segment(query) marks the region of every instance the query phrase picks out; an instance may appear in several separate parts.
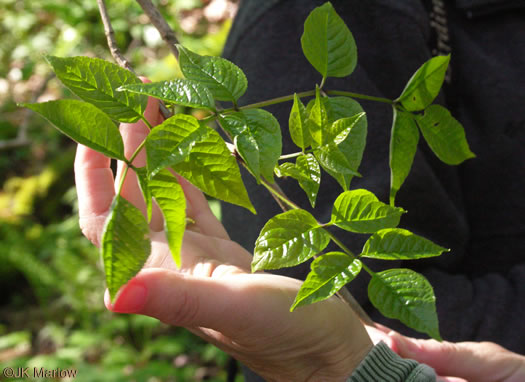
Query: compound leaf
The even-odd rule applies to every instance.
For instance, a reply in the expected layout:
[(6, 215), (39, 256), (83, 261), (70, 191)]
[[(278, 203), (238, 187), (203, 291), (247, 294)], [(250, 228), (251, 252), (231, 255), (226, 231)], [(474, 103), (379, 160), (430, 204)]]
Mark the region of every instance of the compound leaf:
[(155, 127), (148, 136), (146, 140), (147, 166), (150, 176), (154, 176), (159, 171), (163, 168), (175, 165), (186, 160), (195, 144), (205, 138), (211, 130), (207, 127), (199, 122), (195, 117), (189, 115), (177, 114)]
[(187, 49), (180, 45), (177, 45), (180, 54), (179, 59), (179, 64), (182, 72), (187, 79), (196, 81), (208, 88), (216, 100), (229, 101), (235, 102), (243, 95), (247, 88), (247, 80), (245, 75), (240, 68), (224, 58), (211, 56), (201, 56)]
[(338, 196), (333, 206), (331, 222), (337, 226), (348, 231), (360, 233), (373, 233), (381, 229), (395, 227), (399, 224), (400, 218), (404, 210), (400, 208), (390, 206), (379, 201), (375, 195), (369, 191), (362, 189), (358, 189), (344, 192)]
[(195, 108), (202, 108), (215, 110), (215, 103), (212, 93), (203, 85), (199, 82), (187, 79), (176, 79), (174, 80), (151, 83), (132, 84), (121, 86), (118, 90), (150, 96), (175, 104)]
[(144, 264), (150, 254), (151, 249), (151, 245), (149, 237), (149, 225), (140, 211), (118, 194), (113, 201), (103, 232), (101, 246), (107, 285), (112, 301), (114, 299), (119, 289), (138, 273)]
[(419, 131), (412, 114), (394, 108), (394, 112), (393, 123), (390, 142), (390, 153), (389, 162), (391, 173), (390, 200), (390, 204), (394, 205), (396, 195), (409, 173), (416, 153), (419, 140)]
[(350, 31), (331, 4), (328, 2), (314, 9), (307, 18), (304, 24), (304, 32), (301, 38), (302, 51), (310, 63), (324, 78), (329, 77), (345, 77), (352, 73), (357, 63), (357, 50), (355, 41)]
[(51, 56), (46, 56), (47, 60), (52, 67), (56, 75), (62, 82), (66, 86), (81, 99), (94, 105), (114, 119), (123, 122), (131, 123), (140, 119), (144, 112), (147, 104), (147, 96), (116, 91), (121, 85), (136, 84), (142, 84), (141, 80), (133, 73), (116, 65), (101, 59), (85, 57), (75, 57), (63, 58)]
[(263, 228), (255, 244), (254, 256), (252, 263), (252, 271), (271, 269), (277, 269), (297, 265), (307, 260), (322, 251), (329, 243), (330, 237), (327, 231), (321, 228), (313, 216), (304, 210), (291, 210), (275, 216), (268, 221)]
[(437, 96), (443, 83), (450, 59), (450, 55), (445, 56), (437, 56), (430, 59), (419, 68), (408, 82), (402, 93), (396, 102), (400, 102), (407, 111), (417, 111), (422, 110), (432, 103)]
[(360, 256), (386, 260), (411, 260), (415, 259), (439, 256), (444, 252), (448, 250), (438, 245), (423, 237), (417, 235), (407, 230), (398, 228), (384, 229), (377, 232), (372, 235), (365, 244)]
[(390, 269), (373, 275), (368, 287), (368, 295), (371, 302), (385, 317), (397, 319), (406, 325), (418, 331), (425, 333), (438, 340), (441, 340), (439, 332), (435, 301), (435, 296), (431, 285), (423, 276), (409, 269)]
[(340, 252), (329, 252), (319, 257), (312, 262), (311, 267), (311, 271), (302, 285), (290, 310), (292, 311), (298, 307), (310, 304), (330, 298), (345, 285), (354, 279), (360, 273), (362, 266), (361, 260), (356, 259), (352, 260), (348, 255)]
[(156, 174), (149, 182), (149, 186), (152, 195), (155, 199), (163, 214), (166, 236), (171, 253), (176, 265), (180, 267), (181, 263), (181, 247), (186, 224), (185, 220), (186, 216), (185, 212), (186, 206), (186, 201), (183, 190), (175, 176), (167, 169), (163, 169)]
[(208, 129), (208, 134), (200, 140), (196, 141), (188, 157), (184, 161), (172, 166), (174, 170), (208, 195), (224, 201), (244, 207), (255, 213), (255, 210), (249, 199), (247, 192), (242, 180), (236, 160), (227, 147), (225, 143), (218, 133), (212, 129)]
[(91, 104), (81, 101), (80, 100), (63, 100), (51, 101), (43, 103), (27, 104), (22, 105), (40, 114), (55, 126), (60, 131), (75, 141), (110, 157), (121, 160), (125, 160), (123, 141), (117, 126), (107, 115)]

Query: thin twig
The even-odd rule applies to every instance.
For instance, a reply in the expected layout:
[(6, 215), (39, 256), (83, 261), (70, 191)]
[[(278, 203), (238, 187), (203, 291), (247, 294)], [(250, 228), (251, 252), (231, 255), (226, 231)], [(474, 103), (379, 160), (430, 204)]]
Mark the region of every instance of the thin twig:
[[(104, 0), (97, 0), (99, 11), (104, 27), (105, 34), (107, 39), (108, 46), (110, 50), (112, 56), (118, 65), (126, 69), (135, 74), (136, 73), (129, 62), (121, 52), (116, 42), (114, 33)], [(170, 112), (161, 100), (159, 100), (159, 108), (165, 120), (171, 116)]]
[[(18, 130), (17, 136), (13, 139), (10, 140), (0, 141), (0, 150), (8, 149), (13, 148), (25, 146), (31, 143), (27, 133), (29, 126), (32, 113), (32, 109), (25, 109), (24, 114), (22, 120), (19, 125)], [(32, 97), (30, 103), (36, 102), (39, 97), (44, 93), (47, 87), (48, 82), (54, 77), (54, 73), (49, 73), (34, 92)]]
[(150, 21), (158, 31), (163, 39), (167, 44), (173, 55), (178, 59), (179, 54), (178, 50), (176, 46), (178, 42), (174, 32), (160, 13), (153, 3), (149, 0), (136, 0), (142, 8), (144, 12), (148, 17)]
[(123, 55), (120, 51), (116, 43), (114, 31), (112, 27), (111, 23), (104, 0), (97, 0), (98, 5), (100, 14), (104, 27), (105, 34), (107, 39), (107, 43), (110, 50), (111, 54), (119, 66), (123, 67), (133, 73), (135, 73), (131, 65), (127, 59)]

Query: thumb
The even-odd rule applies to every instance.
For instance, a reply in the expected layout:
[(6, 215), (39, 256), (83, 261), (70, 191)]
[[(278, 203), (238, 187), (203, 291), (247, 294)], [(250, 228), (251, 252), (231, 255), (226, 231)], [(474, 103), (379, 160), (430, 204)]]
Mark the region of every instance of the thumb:
[(111, 302), (107, 291), (105, 298), (105, 305), (110, 310), (117, 313), (132, 313), (145, 315), (156, 318), (165, 323), (171, 325), (186, 327), (204, 327), (222, 330), (231, 325), (232, 316), (231, 312), (239, 311), (240, 307), (236, 305), (236, 300), (232, 289), (218, 279), (206, 277), (200, 277), (163, 268), (151, 268), (142, 270), (139, 274), (128, 282), (119, 292), (114, 303)]
[(509, 351), (498, 345), (490, 342), (465, 342), (453, 343), (444, 341), (440, 342), (433, 340), (419, 340), (405, 337), (395, 332), (393, 337), (398, 346), (399, 354), (406, 358), (411, 358), (434, 368), (439, 375), (445, 375), (463, 378), (469, 381), (506, 381), (510, 382), (522, 380), (525, 362), (525, 358)]

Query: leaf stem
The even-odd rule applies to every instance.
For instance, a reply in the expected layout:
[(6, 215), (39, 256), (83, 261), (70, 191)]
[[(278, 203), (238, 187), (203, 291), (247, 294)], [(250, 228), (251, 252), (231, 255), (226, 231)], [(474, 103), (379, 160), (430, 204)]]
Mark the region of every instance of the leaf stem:
[(296, 152), (291, 154), (281, 155), (279, 158), (279, 160), (282, 160), (294, 158), (300, 156), (304, 154), (303, 152)]
[(300, 207), (292, 201), (280, 190), (276, 184), (273, 185), (268, 183), (265, 179), (261, 179), (261, 184), (270, 191), (270, 193), (286, 204), (293, 209), (300, 209)]
[(394, 101), (387, 98), (371, 96), (365, 95), (363, 94), (344, 91), (336, 90), (326, 90), (327, 95), (334, 95), (347, 96), (347, 97), (360, 99), (385, 103), (392, 105), (394, 105)]
[(347, 247), (332, 233), (327, 231), (330, 236), (331, 240), (338, 246), (350, 257), (354, 260), (358, 257)]

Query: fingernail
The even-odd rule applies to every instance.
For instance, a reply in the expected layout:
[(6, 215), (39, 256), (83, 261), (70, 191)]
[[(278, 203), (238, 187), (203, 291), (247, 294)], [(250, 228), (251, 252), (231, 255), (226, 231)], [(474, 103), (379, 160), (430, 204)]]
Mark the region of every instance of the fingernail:
[(144, 285), (137, 282), (132, 282), (119, 291), (116, 301), (113, 305), (111, 310), (118, 313), (136, 313), (140, 311), (144, 306), (146, 302), (147, 298), (147, 290)]

